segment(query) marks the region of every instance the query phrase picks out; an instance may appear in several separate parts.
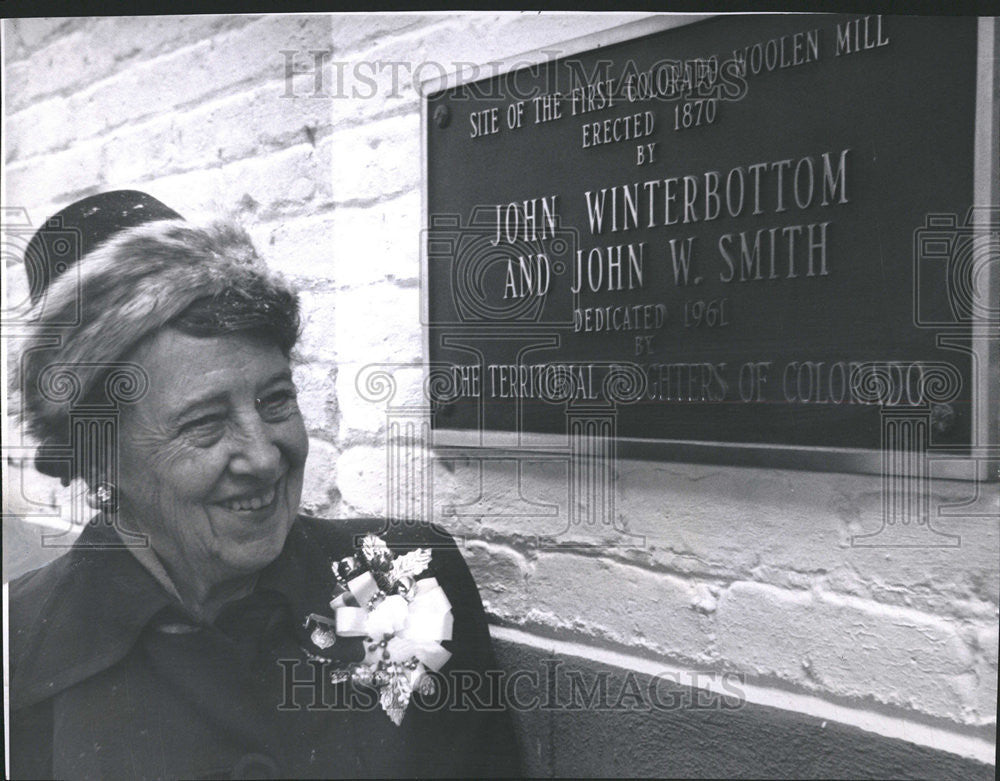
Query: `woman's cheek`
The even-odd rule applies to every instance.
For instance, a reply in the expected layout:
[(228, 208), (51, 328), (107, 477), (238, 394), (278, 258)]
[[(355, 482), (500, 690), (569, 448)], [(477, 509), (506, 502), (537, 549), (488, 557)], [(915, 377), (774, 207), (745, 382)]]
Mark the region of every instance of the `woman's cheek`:
[(190, 446), (181, 442), (172, 442), (157, 453), (153, 460), (154, 471), (166, 487), (173, 489), (180, 499), (191, 502), (199, 502), (211, 499), (211, 491), (225, 472), (226, 462), (224, 455), (220, 448), (202, 448)]
[(302, 468), (307, 457), (309, 449), (309, 441), (303, 418), (297, 411), (282, 427), (281, 439), (285, 444), (285, 448), (293, 467)]

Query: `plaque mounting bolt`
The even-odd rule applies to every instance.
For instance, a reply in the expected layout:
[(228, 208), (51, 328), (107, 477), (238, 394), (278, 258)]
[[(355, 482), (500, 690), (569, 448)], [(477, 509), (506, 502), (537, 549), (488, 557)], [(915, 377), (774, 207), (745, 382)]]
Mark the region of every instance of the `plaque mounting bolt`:
[(450, 124), (451, 116), (450, 108), (443, 104), (436, 107), (433, 113), (433, 119), (439, 128), (445, 128)]

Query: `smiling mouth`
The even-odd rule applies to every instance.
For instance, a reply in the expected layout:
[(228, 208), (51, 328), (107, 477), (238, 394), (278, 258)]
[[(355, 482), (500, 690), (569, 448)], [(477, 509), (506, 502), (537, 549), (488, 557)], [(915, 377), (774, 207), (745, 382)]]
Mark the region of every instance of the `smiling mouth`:
[(222, 506), (231, 511), (255, 511), (266, 507), (270, 505), (274, 502), (277, 493), (276, 486), (271, 486), (270, 488), (256, 493), (239, 496), (219, 503)]

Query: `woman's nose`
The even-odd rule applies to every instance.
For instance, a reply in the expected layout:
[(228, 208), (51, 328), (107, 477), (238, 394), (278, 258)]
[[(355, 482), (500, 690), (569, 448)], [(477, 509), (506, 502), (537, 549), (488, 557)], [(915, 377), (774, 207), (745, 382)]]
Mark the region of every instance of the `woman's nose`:
[(282, 455), (277, 434), (270, 425), (255, 415), (253, 420), (247, 421), (243, 426), (230, 461), (230, 470), (235, 474), (250, 476), (264, 481), (277, 479), (280, 475)]

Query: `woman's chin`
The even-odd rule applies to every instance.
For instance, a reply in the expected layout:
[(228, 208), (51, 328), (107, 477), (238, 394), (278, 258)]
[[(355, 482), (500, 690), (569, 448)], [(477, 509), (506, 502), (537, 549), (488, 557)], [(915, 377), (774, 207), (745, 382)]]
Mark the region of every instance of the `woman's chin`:
[(227, 530), (216, 539), (217, 557), (226, 563), (231, 569), (245, 573), (252, 573), (268, 565), (281, 553), (295, 517), (285, 501), (280, 501), (276, 507), (250, 511), (225, 511), (226, 518), (218, 526)]
[(247, 575), (255, 573), (267, 566), (279, 556), (284, 546), (284, 537), (272, 537), (270, 538), (242, 543), (238, 547), (220, 551), (220, 559), (225, 562), (227, 568), (232, 572)]

